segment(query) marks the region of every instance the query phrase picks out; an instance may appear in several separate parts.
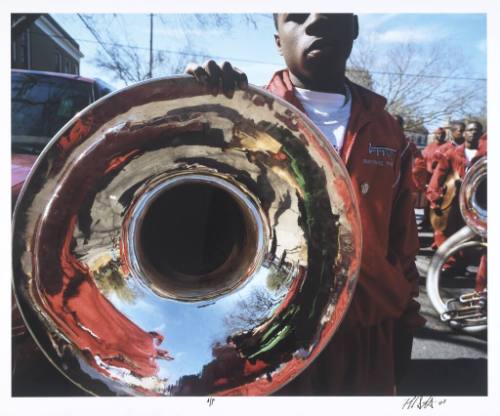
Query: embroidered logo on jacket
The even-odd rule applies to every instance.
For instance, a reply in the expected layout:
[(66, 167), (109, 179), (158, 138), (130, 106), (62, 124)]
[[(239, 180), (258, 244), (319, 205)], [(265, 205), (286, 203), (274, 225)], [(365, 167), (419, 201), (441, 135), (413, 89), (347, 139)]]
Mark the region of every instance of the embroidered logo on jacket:
[(395, 157), (398, 150), (383, 146), (375, 146), (370, 142), (368, 145), (368, 152), (369, 158), (364, 158), (363, 161), (364, 164), (372, 164), (380, 166), (393, 166)]

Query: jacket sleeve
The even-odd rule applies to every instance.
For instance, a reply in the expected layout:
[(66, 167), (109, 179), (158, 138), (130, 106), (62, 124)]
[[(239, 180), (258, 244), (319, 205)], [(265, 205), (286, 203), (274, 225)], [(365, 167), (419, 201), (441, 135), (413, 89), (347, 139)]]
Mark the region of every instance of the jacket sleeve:
[(427, 170), (425, 160), (421, 154), (417, 154), (414, 158), (413, 166), (412, 171), (412, 178), (414, 187), (416, 192), (425, 192), (427, 184), (429, 180), (430, 175)]
[(405, 326), (413, 328), (423, 325), (426, 321), (419, 314), (420, 305), (415, 299), (419, 294), (419, 274), (415, 264), (415, 257), (418, 252), (419, 246), (412, 191), (412, 154), (407, 148), (401, 153), (400, 174), (400, 180), (396, 194), (393, 203), (390, 227), (389, 254), (397, 260), (403, 271), (405, 277), (411, 285), (411, 295), (407, 302), (406, 307), (400, 319)]
[(436, 162), (436, 166), (431, 177), (428, 187), (427, 186), (426, 196), (430, 203), (430, 207), (433, 209), (440, 207), (440, 200), (442, 196), (442, 187), (445, 180), (449, 172), (450, 168), (450, 163), (449, 158), (447, 155), (437, 151), (434, 157)]

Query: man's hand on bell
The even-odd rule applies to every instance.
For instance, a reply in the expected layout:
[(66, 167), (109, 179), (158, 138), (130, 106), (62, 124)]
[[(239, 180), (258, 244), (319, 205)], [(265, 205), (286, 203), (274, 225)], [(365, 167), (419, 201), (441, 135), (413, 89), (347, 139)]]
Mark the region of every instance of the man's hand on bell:
[(244, 90), (248, 88), (248, 80), (246, 74), (226, 61), (220, 67), (214, 60), (208, 60), (201, 66), (195, 63), (191, 63), (187, 65), (185, 72), (195, 77), (196, 80), (201, 83), (208, 86), (211, 92), (214, 96), (222, 92), (227, 98), (232, 98), (235, 90), (239, 88)]

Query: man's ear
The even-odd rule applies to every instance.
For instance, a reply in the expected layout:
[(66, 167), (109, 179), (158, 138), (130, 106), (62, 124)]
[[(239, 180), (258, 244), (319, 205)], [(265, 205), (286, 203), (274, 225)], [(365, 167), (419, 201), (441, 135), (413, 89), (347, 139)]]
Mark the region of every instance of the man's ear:
[(359, 26), (358, 17), (359, 16), (355, 15), (353, 17), (353, 40), (357, 39), (359, 34)]
[(275, 34), (274, 37), (277, 48), (280, 55), (282, 55), (281, 45), (281, 41), (279, 35), (277, 34)]

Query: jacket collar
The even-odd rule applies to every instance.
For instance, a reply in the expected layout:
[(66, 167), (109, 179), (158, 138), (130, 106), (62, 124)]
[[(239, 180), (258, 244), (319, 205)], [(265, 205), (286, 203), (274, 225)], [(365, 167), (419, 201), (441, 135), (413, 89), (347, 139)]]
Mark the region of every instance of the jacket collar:
[[(385, 98), (354, 83), (346, 78), (346, 82), (352, 95), (352, 104), (351, 113), (344, 143), (341, 154), (342, 159), (347, 166), (351, 151), (357, 135), (361, 128), (374, 119), (384, 109), (386, 102)], [(275, 73), (266, 87), (266, 89), (293, 105), (303, 112), (306, 112), (294, 93), (294, 87), (290, 79), (289, 71), (286, 69)]]
[[(465, 167), (467, 164), (467, 160), (465, 154), (465, 143), (455, 147), (454, 150), (459, 158), (461, 159)], [(477, 160), (486, 155), (486, 146), (478, 146), (476, 155), (472, 158), (470, 165), (471, 165), (477, 161)]]
[(305, 112), (305, 111), (301, 103), (297, 98), (294, 93), (294, 88), (292, 83), (290, 79), (289, 70), (282, 70), (275, 73), (266, 87), (267, 90), (273, 93), (281, 98), (297, 107), (300, 111)]

